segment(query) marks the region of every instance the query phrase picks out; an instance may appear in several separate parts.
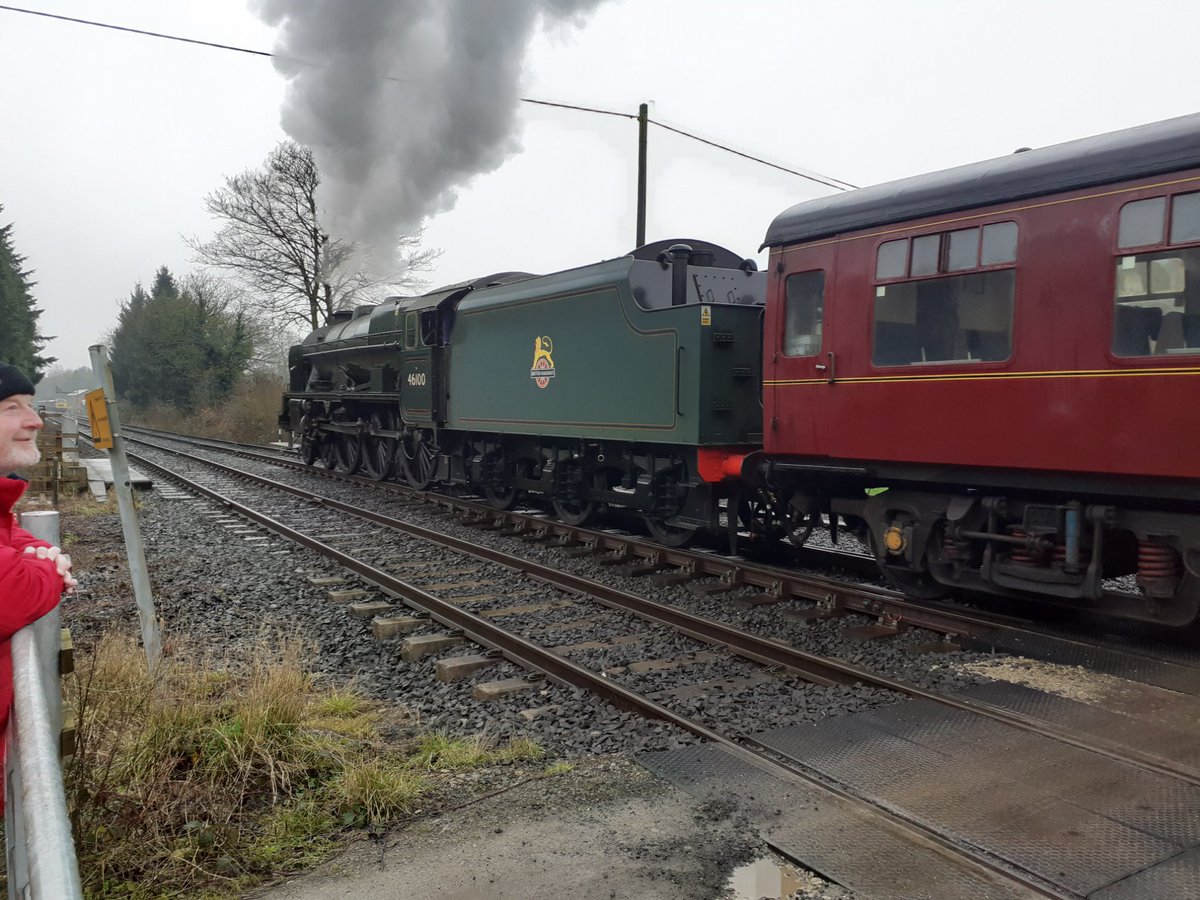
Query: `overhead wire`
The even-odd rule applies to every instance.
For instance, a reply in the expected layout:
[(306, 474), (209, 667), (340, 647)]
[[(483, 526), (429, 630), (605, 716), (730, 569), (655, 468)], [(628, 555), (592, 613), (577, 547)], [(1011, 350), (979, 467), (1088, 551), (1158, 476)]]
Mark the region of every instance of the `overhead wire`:
[(520, 97), (520, 101), (526, 103), (567, 109), (630, 119), (638, 119), (638, 114), (587, 107), (560, 102), (541, 100), (532, 98)]
[(707, 145), (775, 169), (840, 190), (855, 189), (859, 186), (835, 178), (814, 173), (808, 173), (789, 168), (780, 164), (774, 163), (712, 140), (704, 138), (679, 128), (654, 119), (649, 119), (650, 124)]
[(24, 8), (0, 4), (0, 10), (26, 14), (129, 33), (243, 53), (264, 57), (276, 57), (275, 53), (230, 45), (129, 27)]
[[(0, 10), (30, 15), (144, 36), (269, 58), (280, 59), (304, 65), (315, 66), (319, 64), (266, 51), (164, 33), (8, 5), (0, 3)], [(684, 137), (777, 170), (839, 190), (853, 189), (857, 186), (833, 177), (800, 171), (772, 162), (657, 120), (647, 119), (649, 123)], [(630, 119), (640, 118), (637, 114), (532, 98), (520, 97), (521, 102), (538, 105)], [(404, 81), (406, 80), (386, 75), (387, 80)]]

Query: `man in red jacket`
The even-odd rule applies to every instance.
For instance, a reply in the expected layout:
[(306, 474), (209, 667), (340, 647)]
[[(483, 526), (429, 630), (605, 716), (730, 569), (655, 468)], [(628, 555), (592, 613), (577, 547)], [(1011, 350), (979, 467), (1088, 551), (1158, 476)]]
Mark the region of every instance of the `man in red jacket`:
[(13, 634), (54, 608), (63, 592), (73, 590), (76, 582), (72, 576), (70, 558), (58, 548), (36, 539), (14, 524), (13, 506), (25, 490), (26, 482), (14, 477), (4, 477), (6, 473), (37, 464), (40, 455), (35, 438), (43, 423), (33, 407), (33, 384), (18, 368), (0, 363), (0, 760), (3, 756), (3, 740), (8, 721), (13, 692), (10, 640)]

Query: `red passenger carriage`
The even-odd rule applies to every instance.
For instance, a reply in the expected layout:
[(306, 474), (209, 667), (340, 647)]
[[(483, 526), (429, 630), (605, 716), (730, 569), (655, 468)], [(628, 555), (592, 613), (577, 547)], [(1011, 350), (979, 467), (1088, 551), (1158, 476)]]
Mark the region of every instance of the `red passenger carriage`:
[(1200, 114), (803, 203), (779, 215), (767, 233), (770, 279), (764, 351), (764, 450), (746, 465), (800, 536), (821, 513), (865, 527), (885, 574), (915, 595), (931, 596), (950, 586), (1042, 596), (1122, 615), (1180, 624), (1194, 619), (1200, 602), (1200, 296)]

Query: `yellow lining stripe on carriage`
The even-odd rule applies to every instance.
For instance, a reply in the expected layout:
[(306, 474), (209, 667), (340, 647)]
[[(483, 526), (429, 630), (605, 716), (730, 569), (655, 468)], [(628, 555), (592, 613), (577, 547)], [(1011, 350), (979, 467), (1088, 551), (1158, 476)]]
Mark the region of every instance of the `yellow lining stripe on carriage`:
[[(1118, 377), (1193, 376), (1200, 375), (1200, 367), (1164, 367), (1145, 369), (1026, 372), (956, 373), (867, 376), (836, 378), (834, 384), (861, 384), (938, 381), (963, 381), (1016, 379), (1020, 380), (1098, 378)], [(825, 384), (829, 383), (827, 378), (763, 380), (763, 386), (791, 386)]]

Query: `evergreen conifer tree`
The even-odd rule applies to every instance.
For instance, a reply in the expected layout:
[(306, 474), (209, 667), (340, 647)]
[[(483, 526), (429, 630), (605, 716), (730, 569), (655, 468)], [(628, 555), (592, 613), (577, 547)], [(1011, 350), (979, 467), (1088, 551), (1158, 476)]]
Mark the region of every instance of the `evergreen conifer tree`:
[(36, 383), (43, 376), (45, 368), (56, 360), (41, 353), (49, 338), (38, 332), (38, 320), (42, 313), (36, 306), (32, 293), (33, 282), (29, 280), (30, 272), (22, 268), (25, 258), (17, 253), (13, 245), (12, 232), (13, 225), (9, 223), (0, 227), (0, 360), (19, 367)]

